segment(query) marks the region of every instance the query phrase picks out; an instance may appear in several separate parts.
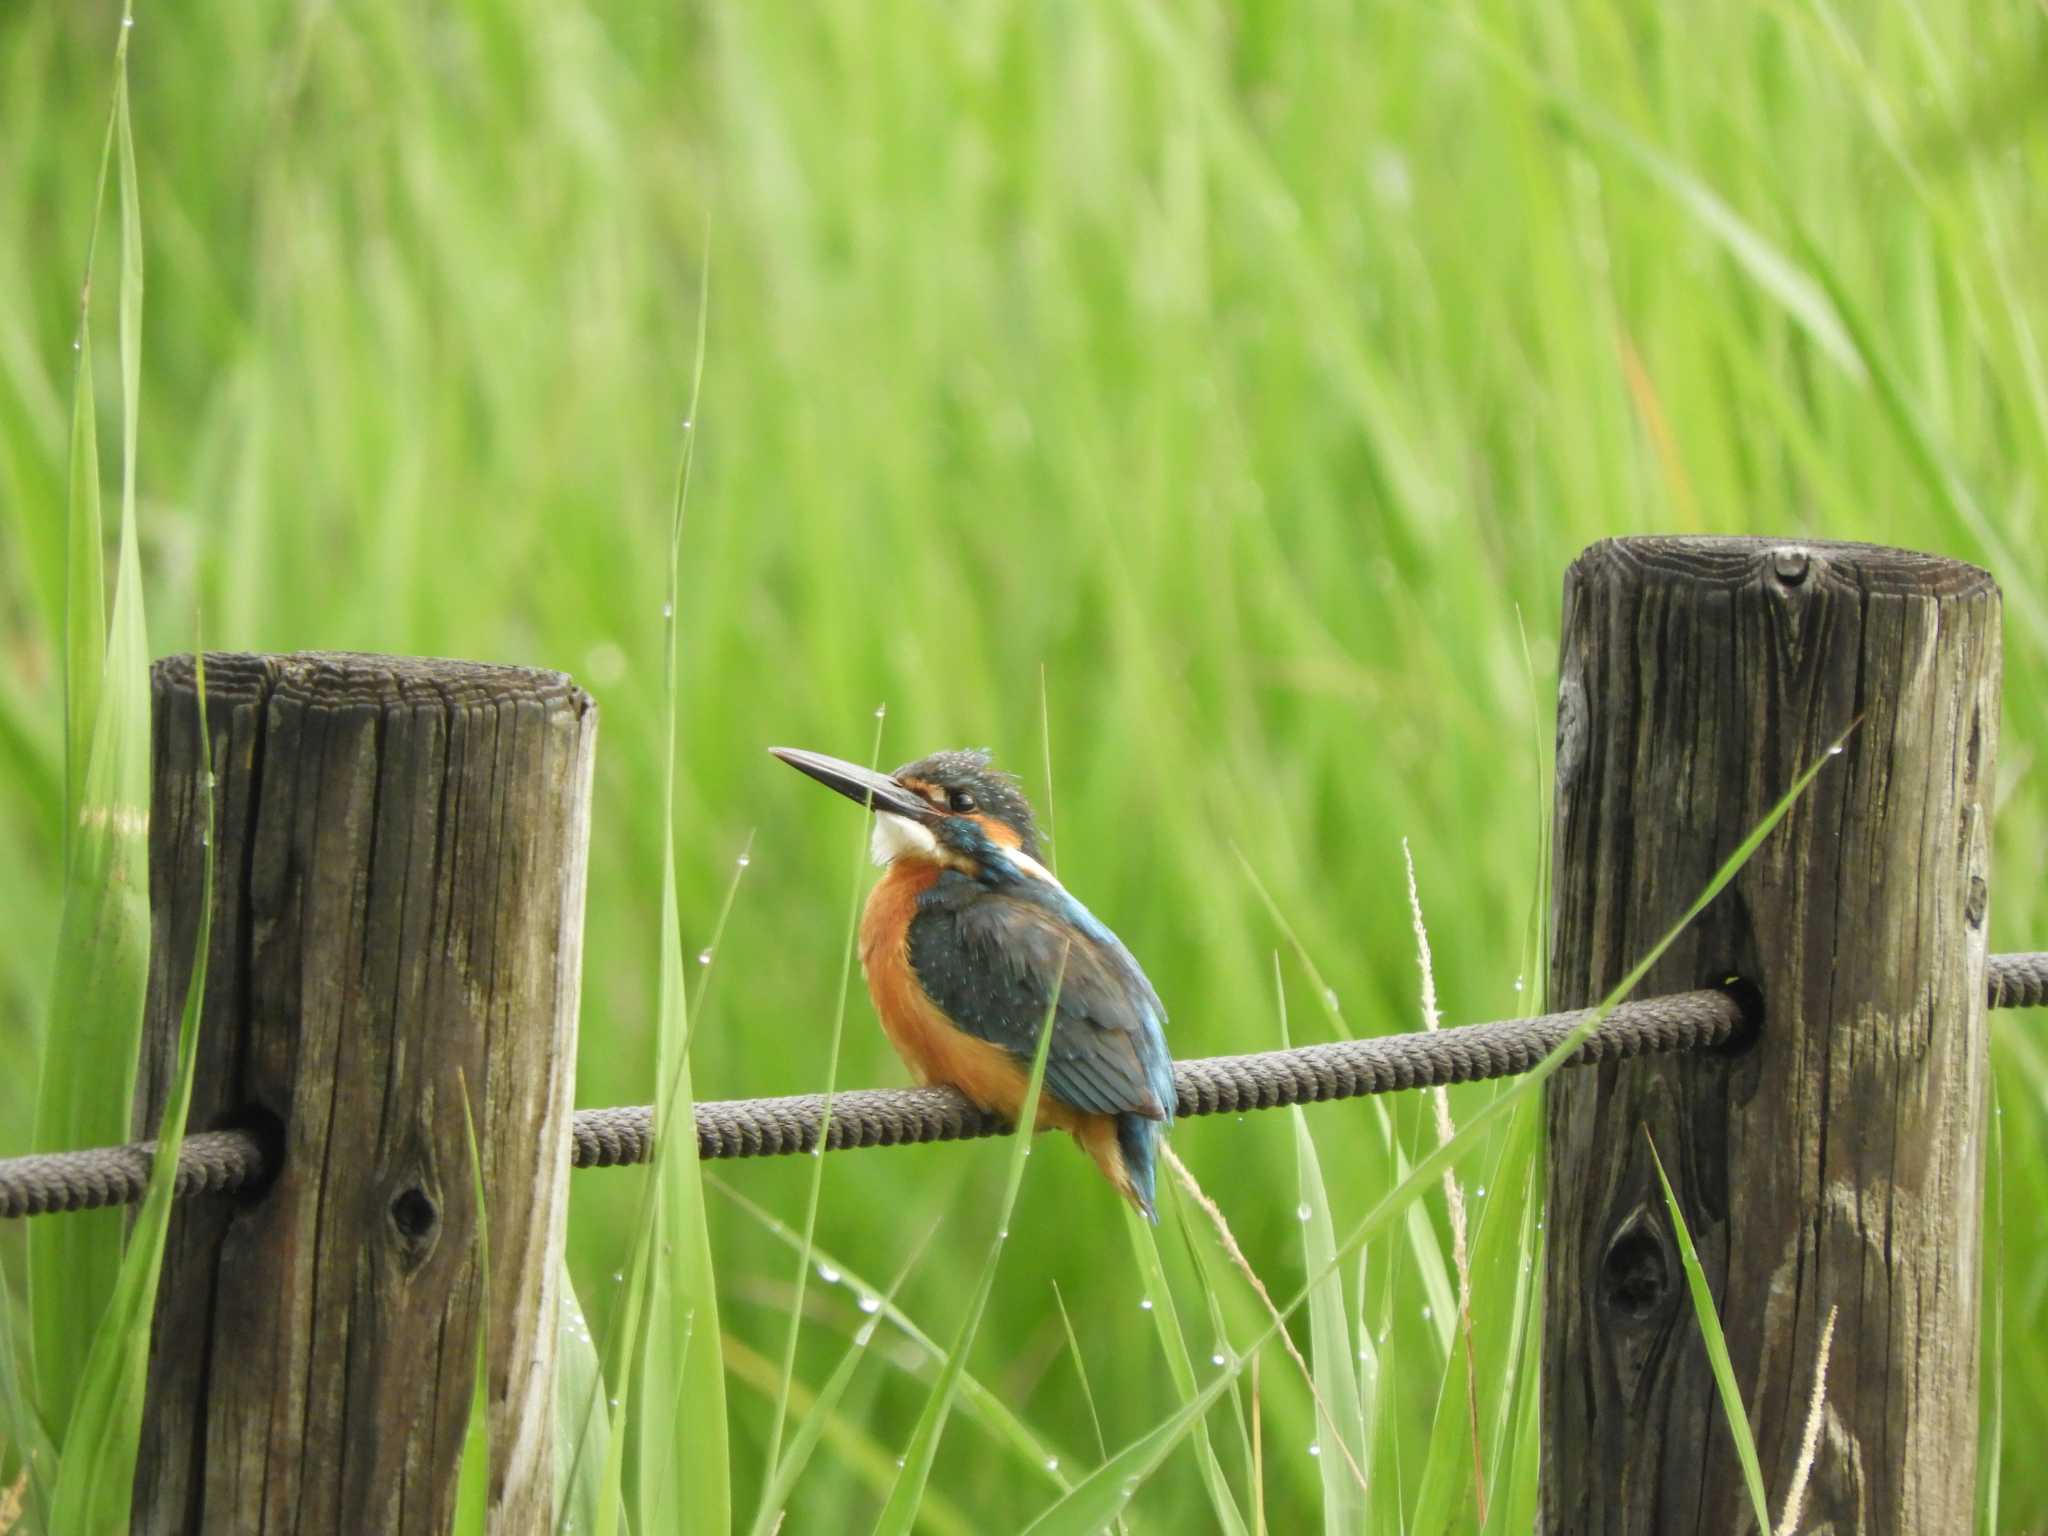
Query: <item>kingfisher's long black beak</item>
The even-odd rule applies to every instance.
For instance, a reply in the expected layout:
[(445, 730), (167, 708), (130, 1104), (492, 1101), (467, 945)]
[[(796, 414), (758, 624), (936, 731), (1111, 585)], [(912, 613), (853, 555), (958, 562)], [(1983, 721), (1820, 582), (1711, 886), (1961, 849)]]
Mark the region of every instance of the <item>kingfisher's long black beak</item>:
[(770, 747), (770, 752), (782, 761), (853, 800), (880, 812), (888, 812), (921, 823), (930, 823), (939, 815), (928, 801), (904, 788), (893, 778), (840, 759), (800, 749)]

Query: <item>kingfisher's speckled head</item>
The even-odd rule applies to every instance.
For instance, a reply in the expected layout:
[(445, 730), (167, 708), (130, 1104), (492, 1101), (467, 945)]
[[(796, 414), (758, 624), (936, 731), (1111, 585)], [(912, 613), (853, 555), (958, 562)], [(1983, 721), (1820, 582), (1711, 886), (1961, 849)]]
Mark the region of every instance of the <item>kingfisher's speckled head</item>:
[(887, 776), (819, 753), (778, 747), (769, 749), (779, 759), (876, 812), (873, 850), (876, 863), (887, 865), (900, 857), (921, 859), (979, 875), (998, 863), (1021, 875), (1044, 879), (1033, 812), (1014, 776), (996, 769), (986, 750), (945, 751), (908, 763)]

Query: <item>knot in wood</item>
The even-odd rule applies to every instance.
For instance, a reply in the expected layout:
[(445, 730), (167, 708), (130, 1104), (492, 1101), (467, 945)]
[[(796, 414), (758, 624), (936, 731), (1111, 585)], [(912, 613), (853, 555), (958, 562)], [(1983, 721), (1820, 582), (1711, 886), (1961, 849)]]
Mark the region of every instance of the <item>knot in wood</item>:
[(1599, 1299), (1604, 1311), (1638, 1323), (1657, 1317), (1667, 1306), (1673, 1293), (1671, 1256), (1661, 1235), (1639, 1212), (1632, 1215), (1608, 1245), (1600, 1267)]
[(437, 1240), (441, 1223), (441, 1212), (433, 1196), (418, 1185), (408, 1185), (394, 1197), (388, 1207), (391, 1224), (398, 1237), (400, 1250), (408, 1267), (416, 1267), (430, 1254)]

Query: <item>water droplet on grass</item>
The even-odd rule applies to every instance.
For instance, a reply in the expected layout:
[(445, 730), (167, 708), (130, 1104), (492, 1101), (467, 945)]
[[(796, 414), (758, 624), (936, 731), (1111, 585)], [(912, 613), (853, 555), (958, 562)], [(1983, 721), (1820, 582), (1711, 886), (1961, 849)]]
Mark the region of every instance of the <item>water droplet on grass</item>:
[(697, 963), (701, 966), (708, 966), (711, 962), (714, 953), (707, 947), (700, 951), (697, 957)]
[(740, 868), (747, 868), (750, 864), (750, 855), (746, 853), (742, 853), (736, 857), (736, 866)]
[(1139, 1305), (1140, 1309), (1148, 1311), (1153, 1310), (1153, 1301), (1149, 1296), (1141, 1298)]
[(841, 1278), (841, 1273), (834, 1267), (828, 1263), (820, 1261), (815, 1268), (820, 1280), (828, 1284), (837, 1283)]
[(1296, 1215), (1298, 1220), (1305, 1223), (1311, 1220), (1313, 1215), (1312, 1207), (1305, 1201), (1296, 1206)]
[(1057, 1472), (1059, 1465), (1058, 1458), (1055, 1456), (1046, 1458), (1045, 1466), (1047, 1471), (1052, 1472)]
[(873, 1314), (878, 1313), (882, 1304), (881, 1299), (877, 1296), (864, 1294), (859, 1299), (858, 1304), (862, 1313)]
[(1319, 1457), (1321, 1453), (1321, 1448), (1318, 1442), (1311, 1442), (1308, 1446), (1308, 1454), (1312, 1457)]

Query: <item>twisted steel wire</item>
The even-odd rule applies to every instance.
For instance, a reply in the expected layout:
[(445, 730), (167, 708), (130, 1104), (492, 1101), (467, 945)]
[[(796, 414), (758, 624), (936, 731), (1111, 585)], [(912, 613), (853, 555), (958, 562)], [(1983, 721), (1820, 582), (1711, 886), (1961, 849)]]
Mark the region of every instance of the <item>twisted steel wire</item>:
[[(1530, 1069), (1591, 1015), (1588, 1010), (1439, 1030), (1179, 1062), (1175, 1067), (1179, 1117), (1249, 1111), (1516, 1075)], [(796, 1154), (814, 1150), (824, 1124), (826, 1150), (963, 1140), (1005, 1133), (1010, 1122), (975, 1106), (949, 1087), (898, 1090), (850, 1090), (830, 1097), (814, 1094), (696, 1104), (698, 1154), (705, 1159)], [(0, 1218), (138, 1203), (146, 1190), (156, 1144), (142, 1144), (0, 1160)], [(1732, 992), (1701, 990), (1617, 1005), (1566, 1064), (1576, 1066), (1658, 1053), (1716, 1048), (1736, 1041), (1748, 1025), (1743, 1005)], [(179, 1151), (176, 1196), (235, 1192), (262, 1186), (270, 1172), (264, 1141), (248, 1131), (224, 1130), (188, 1135)], [(652, 1105), (578, 1111), (573, 1120), (573, 1167), (606, 1167), (648, 1161), (654, 1146)], [(2048, 952), (1992, 956), (1986, 965), (1989, 1008), (2048, 1007)]]

